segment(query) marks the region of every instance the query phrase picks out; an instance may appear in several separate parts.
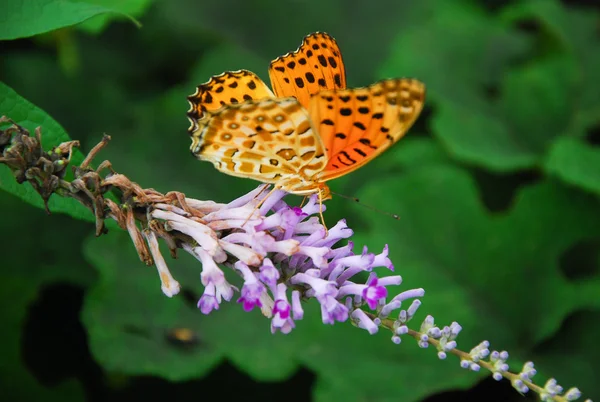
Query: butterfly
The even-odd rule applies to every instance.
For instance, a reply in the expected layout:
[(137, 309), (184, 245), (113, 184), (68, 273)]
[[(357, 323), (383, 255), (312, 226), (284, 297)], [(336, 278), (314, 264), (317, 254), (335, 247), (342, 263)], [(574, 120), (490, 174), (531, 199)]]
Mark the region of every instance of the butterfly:
[(235, 176), (249, 178), (274, 185), (274, 189), (281, 189), (289, 193), (301, 195), (318, 194), (320, 202), (331, 198), (330, 190), (325, 182), (352, 172), (382, 153), (407, 132), (422, 110), (425, 92), (424, 84), (417, 80), (404, 78), (383, 80), (364, 88), (347, 89), (344, 64), (336, 41), (329, 34), (317, 32), (306, 37), (298, 49), (272, 61), (269, 70), (273, 91), (255, 74), (246, 70), (227, 72), (213, 77), (206, 83), (199, 86), (194, 94), (189, 97), (190, 107), (188, 114), (191, 124), (189, 131), (192, 138), (191, 152), (199, 159), (209, 161), (221, 172)]

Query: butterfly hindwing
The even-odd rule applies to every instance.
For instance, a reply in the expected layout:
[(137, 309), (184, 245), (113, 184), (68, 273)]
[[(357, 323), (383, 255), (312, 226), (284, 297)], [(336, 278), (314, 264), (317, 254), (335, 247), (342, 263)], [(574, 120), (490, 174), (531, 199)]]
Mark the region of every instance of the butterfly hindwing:
[(269, 69), (269, 74), (274, 92), (279, 97), (295, 96), (304, 107), (308, 108), (310, 96), (324, 89), (338, 89), (346, 87), (345, 69), (340, 50), (334, 38), (325, 33), (318, 32), (307, 36), (300, 47), (296, 50), (278, 58), (271, 62)]
[(415, 79), (386, 79), (364, 88), (323, 91), (312, 97), (309, 112), (311, 118), (320, 135), (328, 156), (328, 165), (319, 177), (323, 181), (332, 179), (350, 172), (365, 164), (384, 151), (404, 135), (414, 122), (422, 110), (425, 92), (424, 84)]
[(212, 162), (217, 169), (230, 175), (250, 178), (267, 183), (277, 183), (284, 177), (304, 175), (311, 176), (321, 171), (325, 166), (327, 161), (322, 144), (313, 127), (307, 112), (294, 97), (286, 98), (269, 98), (228, 105), (213, 112), (207, 112), (205, 118), (199, 121), (196, 129), (192, 134), (192, 142), (191, 151), (200, 159)]

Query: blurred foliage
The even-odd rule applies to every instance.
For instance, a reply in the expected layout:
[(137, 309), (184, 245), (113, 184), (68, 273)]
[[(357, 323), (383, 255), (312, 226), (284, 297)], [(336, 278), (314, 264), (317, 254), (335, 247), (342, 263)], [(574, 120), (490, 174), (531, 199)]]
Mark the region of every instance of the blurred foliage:
[[(431, 313), (441, 325), (457, 320), (465, 328), (458, 345), (467, 350), (483, 339), (511, 353), (513, 367), (531, 358), (544, 376), (555, 376), (564, 387), (579, 386), (587, 398), (600, 398), (594, 367), (598, 363), (600, 258), (600, 7), (549, 0), (479, 1), (471, 0), (381, 1), (377, 2), (297, 0), (216, 1), (10, 0), (1, 4), (0, 112), (31, 130), (41, 125), (46, 148), (70, 137), (81, 141), (86, 152), (107, 132), (113, 139), (100, 156), (140, 185), (161, 191), (178, 190), (199, 199), (227, 201), (253, 188), (257, 183), (217, 173), (210, 164), (197, 162), (189, 153), (185, 100), (197, 85), (226, 70), (249, 69), (266, 79), (269, 60), (296, 48), (305, 34), (319, 30), (335, 35), (343, 52), (350, 86), (366, 85), (386, 77), (413, 76), (427, 83), (427, 109), (406, 138), (372, 163), (332, 183), (333, 191), (358, 197), (367, 205), (401, 215), (400, 222), (339, 197), (327, 203), (326, 221), (330, 224), (344, 217), (355, 230), (355, 244), (377, 250), (389, 243), (392, 260), (407, 286), (426, 288), (420, 319)], [(45, 217), (41, 201), (28, 185), (17, 186), (5, 166), (0, 166), (0, 204), (3, 208), (1, 314), (4, 325), (0, 389), (15, 400), (102, 400), (82, 374), (71, 374), (50, 383), (21, 355), (27, 355), (25, 323), (32, 319), (32, 303), (43, 303), (44, 289), (64, 282), (85, 290), (81, 316), (93, 357), (102, 368), (102, 388), (122, 389), (138, 376), (153, 376), (175, 381), (187, 381), (212, 374), (226, 360), (257, 382), (285, 381), (303, 368), (314, 374), (313, 400), (419, 400), (447, 390), (471, 388), (482, 376), (460, 370), (454, 358), (442, 361), (408, 341), (395, 346), (383, 332), (375, 336), (347, 325), (323, 326), (313, 304), (290, 336), (270, 335), (268, 322), (257, 311), (246, 313), (233, 303), (205, 317), (194, 306), (201, 289), (198, 262), (184, 256), (169, 263), (176, 278), (186, 286), (184, 294), (169, 300), (162, 295), (156, 274), (139, 262), (126, 235), (115, 230), (99, 239), (93, 237), (93, 225), (58, 215)], [(164, 336), (170, 329), (190, 328), (200, 340), (192, 349), (179, 349)], [(49, 205), (52, 211), (90, 220), (79, 206), (54, 197)], [(260, 395), (244, 389), (245, 400), (281, 400), (280, 395)], [(55, 355), (41, 352), (36, 358), (46, 362)], [(197, 400), (198, 394), (183, 394), (179, 400)]]

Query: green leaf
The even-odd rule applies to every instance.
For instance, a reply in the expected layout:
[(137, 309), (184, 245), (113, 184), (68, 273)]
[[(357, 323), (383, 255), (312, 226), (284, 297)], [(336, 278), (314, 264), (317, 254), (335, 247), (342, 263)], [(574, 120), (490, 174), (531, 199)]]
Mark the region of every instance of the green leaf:
[(600, 399), (600, 388), (598, 387), (597, 374), (592, 368), (594, 363), (587, 364), (587, 362), (597, 362), (600, 358), (600, 350), (597, 346), (598, 335), (600, 331), (600, 317), (597, 311), (579, 311), (569, 316), (563, 324), (559, 332), (551, 339), (539, 346), (533, 358), (537, 368), (540, 372), (558, 379), (559, 383), (567, 390), (572, 387), (576, 387), (580, 389), (584, 397), (594, 401)]
[(84, 286), (93, 281), (94, 272), (86, 266), (78, 250), (81, 237), (90, 231), (90, 226), (63, 216), (45, 217), (44, 212), (26, 205), (16, 198), (5, 193), (0, 193), (0, 207), (4, 212), (2, 222), (3, 237), (0, 290), (0, 319), (3, 329), (0, 333), (0, 388), (5, 399), (15, 401), (59, 401), (72, 402), (85, 400), (82, 384), (75, 378), (71, 378), (52, 387), (43, 386), (24, 363), (22, 354), (23, 342), (23, 326), (32, 304), (36, 299), (41, 286), (58, 281)]
[[(129, 0), (125, 1), (121, 0), (74, 0), (77, 2), (92, 4), (103, 7), (128, 16), (137, 18), (142, 16), (152, 3), (154, 0)], [(103, 31), (113, 19), (121, 17), (117, 14), (102, 14), (94, 17), (78, 26), (78, 28), (91, 33), (97, 34)]]
[[(7, 116), (33, 134), (37, 127), (41, 127), (42, 137), (42, 145), (46, 150), (70, 139), (62, 127), (42, 110), (20, 96), (11, 88), (0, 82), (0, 116)], [(4, 165), (0, 165), (0, 188), (39, 208), (44, 208), (43, 200), (29, 183), (18, 184), (9, 168)], [(66, 199), (54, 194), (50, 199), (48, 204), (51, 212), (67, 214), (78, 219), (94, 221), (93, 213), (73, 199)], [(83, 159), (83, 154), (75, 148), (71, 164), (79, 164)]]
[[(406, 401), (417, 400), (431, 393), (448, 387), (469, 384), (478, 375), (460, 370), (447, 371), (447, 366), (440, 365), (435, 353), (426, 353), (410, 342), (399, 347), (389, 340), (389, 334), (382, 333), (372, 336), (348, 324), (324, 325), (321, 321), (318, 303), (310, 303), (305, 306), (305, 316), (290, 335), (270, 334), (270, 321), (255, 310), (247, 314), (235, 300), (240, 294), (235, 294), (233, 300), (207, 316), (202, 315), (195, 305), (187, 305), (180, 294), (170, 300), (161, 293), (158, 273), (140, 262), (126, 233), (116, 233), (111, 236), (89, 239), (84, 250), (90, 262), (97, 267), (102, 280), (87, 295), (82, 316), (89, 333), (90, 348), (97, 361), (106, 369), (133, 375), (159, 375), (176, 382), (205, 375), (225, 358), (258, 381), (280, 381), (293, 375), (302, 365), (318, 375), (319, 385), (315, 392), (315, 400), (328, 400), (327, 395), (332, 389), (340, 395), (334, 400), (386, 400), (390, 398)], [(167, 261), (173, 274), (183, 287), (193, 291), (199, 297), (203, 289), (200, 282), (201, 263), (182, 252), (178, 260)], [(188, 328), (200, 338), (199, 346), (183, 352), (167, 341), (165, 335), (168, 330), (179, 327)], [(239, 286), (236, 274), (226, 269), (226, 278)]]
[[(161, 292), (159, 278), (155, 269), (145, 266), (138, 258), (130, 238), (124, 232), (114, 232), (110, 236), (90, 237), (84, 247), (84, 253), (91, 264), (96, 267), (100, 275), (100, 279), (87, 295), (82, 314), (82, 319), (88, 330), (90, 348), (97, 361), (110, 371), (134, 375), (158, 375), (171, 380), (185, 380), (201, 376), (221, 361), (223, 352), (206, 340), (206, 332), (212, 332), (213, 323), (196, 309), (188, 307), (181, 295), (170, 300)], [(167, 332), (176, 328), (189, 328), (201, 337), (199, 347), (183, 352), (168, 341)], [(191, 288), (199, 286), (199, 263), (180, 272), (176, 270), (174, 274), (179, 281)]]
[(438, 110), (432, 122), (432, 129), (451, 155), (458, 159), (485, 166), (494, 170), (503, 171), (534, 166), (537, 162), (538, 155), (525, 143), (523, 138), (511, 128), (493, 108), (482, 101), (475, 106), (449, 100), (439, 105)]
[(448, 148), (456, 157), (499, 171), (509, 171), (519, 168), (527, 168), (537, 165), (553, 140), (569, 131), (576, 112), (576, 104), (569, 104), (564, 101), (573, 98), (577, 92), (575, 76), (576, 72), (571, 58), (564, 55), (542, 59), (524, 66), (515, 68), (507, 73), (500, 87), (500, 97), (498, 101), (486, 101), (482, 99), (478, 102), (462, 103), (449, 99), (440, 102), (439, 112), (435, 117), (432, 124), (434, 131)]
[(525, 35), (510, 29), (472, 2), (455, 1), (453, 2), (439, 2), (426, 13), (418, 16), (411, 22), (399, 30), (390, 46), (388, 59), (381, 64), (377, 76), (382, 78), (403, 76), (417, 78), (425, 83), (427, 90), (426, 102), (438, 104), (444, 101), (451, 100), (460, 103), (477, 104), (487, 88), (498, 83), (507, 69), (510, 62), (526, 53), (529, 49), (531, 42)]
[[(600, 302), (596, 296), (600, 290), (599, 278), (578, 281), (567, 279), (560, 269), (560, 257), (575, 243), (596, 239), (600, 216), (597, 199), (581, 192), (572, 191), (556, 182), (546, 181), (521, 189), (512, 208), (504, 214), (490, 215), (481, 203), (474, 180), (464, 171), (448, 166), (437, 165), (411, 170), (398, 177), (381, 180), (363, 189), (361, 198), (376, 197), (382, 187), (395, 196), (379, 197), (379, 208), (398, 211), (401, 221), (391, 223), (388, 217), (373, 214), (369, 216), (368, 229), (356, 233), (353, 240), (359, 244), (364, 242), (374, 247), (383, 243), (390, 244), (390, 256), (406, 287), (423, 287), (426, 292), (418, 320), (431, 313), (441, 326), (457, 320), (463, 328), (459, 342), (462, 350), (468, 350), (484, 339), (490, 340), (492, 348), (506, 350), (519, 359), (529, 359), (534, 346), (553, 335), (568, 315), (579, 309), (598, 309)], [(575, 384), (578, 378), (572, 377), (559, 380)], [(434, 365), (430, 370), (440, 369)]]
[(2, 3), (0, 10), (1, 17), (0, 22), (0, 40), (10, 40), (32, 36), (80, 23), (98, 15), (109, 13), (115, 13), (120, 14), (136, 22), (133, 18), (108, 8), (83, 2), (73, 2), (65, 0), (9, 0)]
[(569, 7), (557, 0), (530, 0), (514, 3), (503, 12), (502, 17), (505, 21), (514, 23), (532, 19), (540, 23), (543, 33), (547, 36), (541, 37), (540, 42), (551, 40), (550, 45), (545, 44), (551, 51), (562, 52), (573, 57), (575, 62), (577, 85), (578, 91), (569, 98), (569, 102), (567, 106), (574, 110), (581, 122), (584, 130), (600, 122), (600, 99), (596, 86), (591, 84), (600, 80), (600, 39), (597, 34), (597, 23), (600, 13), (597, 8)]
[(523, 34), (512, 30), (474, 4), (462, 2), (440, 3), (431, 10), (431, 14), (422, 17), (424, 21), (416, 21), (397, 35), (392, 45), (389, 58), (380, 68), (379, 76), (408, 76), (418, 78), (426, 84), (427, 90), (426, 105), (433, 106), (435, 112), (432, 123), (433, 132), (455, 158), (487, 166), (497, 170), (505, 170), (534, 165), (537, 156), (527, 143), (523, 141), (520, 134), (514, 132), (496, 106), (486, 99), (488, 90), (498, 86), (506, 72), (511, 61), (525, 54), (532, 42)]
[(572, 184), (579, 186), (587, 190), (600, 194), (600, 149), (591, 147), (582, 141), (572, 138), (562, 138), (554, 144), (548, 155), (544, 165), (546, 172), (557, 176), (566, 182)]
[[(595, 19), (570, 9), (563, 9), (552, 1), (517, 2), (515, 8), (521, 7), (546, 20), (556, 33), (548, 46), (544, 47), (536, 42), (543, 40), (532, 34), (525, 34), (514, 27), (517, 16), (498, 18), (467, 2), (454, 2), (434, 8), (424, 27), (418, 23), (400, 32), (397, 36), (388, 61), (380, 69), (382, 77), (401, 74), (417, 77), (426, 83), (428, 92), (426, 104), (433, 107), (434, 114), (431, 126), (435, 135), (455, 158), (501, 172), (538, 166), (554, 140), (562, 135), (581, 135), (600, 117), (600, 99), (590, 83), (598, 80), (600, 53), (599, 41), (592, 35)], [(557, 47), (555, 43), (573, 43), (568, 46)], [(552, 49), (544, 53), (536, 54), (542, 48)], [(586, 42), (585, 49), (575, 43)], [(509, 15), (512, 10), (509, 6), (504, 14)]]

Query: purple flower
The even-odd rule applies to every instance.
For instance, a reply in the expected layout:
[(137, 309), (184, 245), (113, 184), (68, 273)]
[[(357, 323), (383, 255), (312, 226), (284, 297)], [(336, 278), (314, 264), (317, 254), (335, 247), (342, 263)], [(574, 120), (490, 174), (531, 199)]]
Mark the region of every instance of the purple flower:
[(213, 309), (218, 310), (219, 304), (215, 295), (215, 288), (214, 284), (210, 284), (204, 288), (206, 289), (198, 302), (198, 307), (203, 314), (209, 314)]
[(236, 269), (241, 272), (244, 279), (244, 284), (241, 291), (241, 296), (237, 302), (242, 303), (245, 311), (251, 311), (255, 306), (262, 307), (262, 304), (260, 298), (265, 291), (265, 286), (260, 282), (256, 276), (243, 261), (238, 261), (235, 265)]
[[(286, 193), (280, 190), (272, 192), (266, 200), (262, 200), (269, 192), (264, 185), (227, 204), (186, 199), (187, 204), (195, 213), (186, 212), (182, 209), (156, 209), (150, 212), (153, 218), (163, 222), (167, 230), (178, 231), (194, 240), (195, 244), (184, 244), (184, 249), (202, 262), (201, 280), (206, 289), (197, 305), (205, 315), (217, 309), (222, 300), (229, 301), (237, 289), (227, 281), (226, 276), (234, 272), (244, 278), (238, 301), (247, 312), (259, 307), (264, 315), (271, 319), (271, 332), (289, 333), (295, 326), (294, 320), (304, 319), (302, 301), (313, 298), (319, 301), (323, 323), (330, 324), (347, 321), (350, 317), (358, 326), (372, 333), (376, 332), (382, 319), (401, 307), (404, 300), (415, 299), (408, 310), (401, 310), (399, 320), (410, 319), (420, 304), (416, 298), (423, 295), (423, 289), (407, 290), (388, 300), (388, 286), (401, 284), (401, 276), (378, 276), (372, 271), (379, 266), (393, 271), (394, 267), (388, 256), (389, 250), (387, 244), (381, 253), (373, 254), (365, 246), (359, 254), (354, 254), (352, 241), (340, 244), (354, 234), (343, 219), (326, 231), (318, 216), (321, 207), (316, 195), (311, 196), (303, 207), (291, 207), (282, 200)], [(363, 272), (371, 272), (366, 283), (357, 282), (354, 278)], [(291, 305), (288, 299), (287, 291), (291, 291)], [(365, 307), (375, 312), (367, 315)]]
[(379, 301), (387, 297), (387, 289), (379, 283), (379, 281), (376, 275), (372, 274), (368, 279), (367, 284), (361, 285), (350, 282), (344, 285), (340, 289), (340, 296), (353, 295), (357, 295), (362, 297), (362, 299), (366, 301), (370, 309), (376, 309)]
[(291, 307), (288, 302), (286, 292), (287, 288), (285, 284), (281, 283), (277, 286), (275, 303), (273, 309), (273, 317), (271, 323), (271, 332), (274, 333), (278, 330), (285, 334), (289, 333), (296, 326), (290, 316)]

